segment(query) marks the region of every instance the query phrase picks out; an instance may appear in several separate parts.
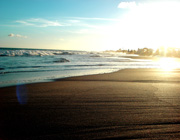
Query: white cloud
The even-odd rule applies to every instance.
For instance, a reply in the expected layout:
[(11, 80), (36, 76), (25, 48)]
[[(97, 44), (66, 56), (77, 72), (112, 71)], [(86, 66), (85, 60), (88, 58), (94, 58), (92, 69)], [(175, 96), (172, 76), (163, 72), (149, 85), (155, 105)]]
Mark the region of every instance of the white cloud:
[(106, 21), (119, 21), (119, 19), (113, 18), (95, 18), (81, 17), (70, 17), (72, 18), (80, 20), (93, 20)]
[(10, 37), (14, 37), (15, 35), (11, 33), (12, 34), (7, 35)]
[(22, 38), (27, 38), (27, 36), (23, 36), (23, 35), (16, 34), (15, 37)]
[(50, 27), (67, 26), (73, 26), (82, 27), (93, 28), (97, 29), (102, 27), (102, 25), (98, 26), (99, 25), (94, 25), (94, 23), (90, 23), (96, 21), (102, 22), (100, 21), (104, 21), (105, 24), (106, 20), (108, 22), (115, 22), (120, 21), (120, 19), (112, 18), (98, 18), (94, 17), (96, 18), (80, 17), (66, 17), (61, 19), (61, 24), (58, 20), (56, 21), (52, 21), (40, 18), (34, 18), (23, 20), (18, 20), (15, 22), (26, 26), (41, 27)]
[(7, 36), (12, 37), (23, 38), (27, 38), (27, 36), (25, 36), (18, 34), (14, 34), (12, 33)]
[(66, 26), (62, 24), (61, 24), (57, 21), (52, 21), (44, 19), (38, 18), (31, 18), (33, 19), (22, 20), (18, 20), (15, 22), (23, 24), (27, 26), (43, 27), (47, 27), (52, 26), (50, 27), (55, 26)]
[(118, 8), (126, 9), (130, 9), (136, 7), (136, 3), (134, 1), (132, 2), (120, 2), (118, 6)]
[(21, 21), (19, 20), (15, 22), (20, 23), (22, 24), (34, 26), (36, 24), (29, 23), (25, 21)]

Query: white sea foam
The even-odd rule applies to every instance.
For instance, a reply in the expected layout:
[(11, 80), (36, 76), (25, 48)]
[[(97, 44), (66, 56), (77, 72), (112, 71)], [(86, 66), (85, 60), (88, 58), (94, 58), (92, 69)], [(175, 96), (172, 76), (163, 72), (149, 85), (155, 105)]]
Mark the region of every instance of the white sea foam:
[(62, 55), (71, 55), (74, 53), (66, 51), (62, 51), (54, 50), (55, 51), (51, 50), (50, 51), (46, 50), (0, 50), (0, 54), (1, 58), (3, 56), (47, 56)]

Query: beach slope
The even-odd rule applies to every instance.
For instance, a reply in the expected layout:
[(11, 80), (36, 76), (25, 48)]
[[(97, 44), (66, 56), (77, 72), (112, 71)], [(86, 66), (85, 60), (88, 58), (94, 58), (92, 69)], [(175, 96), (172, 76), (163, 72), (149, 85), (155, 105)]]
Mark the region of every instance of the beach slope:
[(180, 70), (168, 71), (164, 71), (160, 69), (128, 69), (108, 74), (103, 74), (59, 79), (53, 82), (45, 83), (40, 83), (24, 85), (19, 85), (12, 87), (0, 88), (0, 139), (5, 140), (34, 140), (67, 139), (134, 139), (176, 139), (180, 138), (179, 130), (180, 126)]

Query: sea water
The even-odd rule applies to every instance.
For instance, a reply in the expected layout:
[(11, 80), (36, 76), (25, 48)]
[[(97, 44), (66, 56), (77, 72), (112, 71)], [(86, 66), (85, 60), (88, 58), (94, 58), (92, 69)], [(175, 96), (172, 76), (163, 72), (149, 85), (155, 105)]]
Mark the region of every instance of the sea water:
[(136, 59), (128, 58), (128, 56), (134, 57), (139, 56), (134, 54), (130, 55), (125, 54), (121, 53), (109, 52), (98, 52), (78, 51), (60, 50), (26, 49), (0, 48), (0, 87), (4, 87), (9, 86), (29, 83), (44, 82), (53, 80), (59, 78), (63, 78), (67, 77), (87, 75), (107, 73), (113, 72), (121, 69), (130, 68), (158, 68), (159, 66), (158, 64), (150, 60)]

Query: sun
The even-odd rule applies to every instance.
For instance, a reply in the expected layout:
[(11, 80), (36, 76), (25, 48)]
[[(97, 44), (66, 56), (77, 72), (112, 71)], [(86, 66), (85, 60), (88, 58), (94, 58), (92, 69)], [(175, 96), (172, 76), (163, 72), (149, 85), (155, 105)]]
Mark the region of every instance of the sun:
[(179, 63), (176, 58), (163, 57), (165, 58), (161, 58), (158, 63), (159, 63), (160, 67), (163, 71), (172, 71), (177, 68), (178, 68), (179, 64)]

